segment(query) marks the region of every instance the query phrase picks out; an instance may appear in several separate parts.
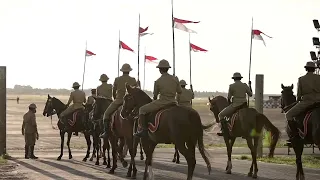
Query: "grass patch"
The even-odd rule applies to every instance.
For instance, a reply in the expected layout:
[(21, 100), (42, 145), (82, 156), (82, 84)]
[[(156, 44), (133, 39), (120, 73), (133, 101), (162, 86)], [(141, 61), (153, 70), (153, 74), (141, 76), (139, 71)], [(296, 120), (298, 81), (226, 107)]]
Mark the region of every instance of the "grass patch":
[(11, 157), (7, 154), (3, 154), (5, 155), (0, 156), (0, 165), (7, 164), (8, 161), (7, 160)]
[[(296, 163), (296, 161), (295, 156), (277, 156), (273, 158), (261, 157), (263, 158), (258, 158), (258, 161), (269, 163), (280, 164), (295, 165)], [(318, 156), (306, 155), (302, 157), (303, 165), (304, 166), (310, 168), (315, 168), (320, 169), (320, 156)], [(252, 160), (251, 156), (245, 155), (241, 155), (243, 156), (236, 156), (232, 157), (235, 159), (242, 160)]]

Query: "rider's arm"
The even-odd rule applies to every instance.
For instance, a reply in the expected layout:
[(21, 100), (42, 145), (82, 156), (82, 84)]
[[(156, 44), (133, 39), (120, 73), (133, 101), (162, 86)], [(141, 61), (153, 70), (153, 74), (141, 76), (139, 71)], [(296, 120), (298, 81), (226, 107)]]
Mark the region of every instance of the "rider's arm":
[(181, 94), (182, 92), (181, 85), (180, 85), (178, 77), (176, 75), (175, 79), (176, 77), (176, 88), (177, 94)]
[(252, 93), (251, 87), (250, 89), (251, 85), (250, 86), (250, 88), (247, 84), (245, 84), (246, 86), (246, 92), (250, 98), (251, 97), (252, 97), (253, 94)]
[(232, 87), (233, 86), (229, 85), (228, 95), (227, 98), (230, 105), (231, 103), (231, 99), (233, 94), (231, 93), (233, 93), (232, 88)]
[(190, 85), (190, 90), (192, 93), (192, 99), (194, 99), (194, 94), (193, 87), (194, 86)]
[(70, 95), (69, 99), (66, 105), (69, 106), (71, 103), (73, 99), (73, 92), (71, 92)]
[(157, 100), (158, 95), (159, 93), (159, 89), (157, 83), (157, 81), (155, 81), (154, 84), (154, 89), (153, 93), (154, 95), (153, 99), (156, 100)]
[(300, 82), (300, 78), (298, 79), (297, 88), (297, 101), (301, 101), (302, 96), (301, 92), (302, 94), (302, 86)]
[[(82, 94), (84, 94), (83, 98), (84, 96), (83, 100), (83, 104), (84, 103), (88, 102), (86, 101), (86, 97), (85, 93)], [(89, 98), (89, 97), (88, 96), (88, 98)]]
[(115, 80), (113, 86), (112, 95), (113, 93), (113, 98), (116, 99), (117, 83), (118, 78), (115, 78)]

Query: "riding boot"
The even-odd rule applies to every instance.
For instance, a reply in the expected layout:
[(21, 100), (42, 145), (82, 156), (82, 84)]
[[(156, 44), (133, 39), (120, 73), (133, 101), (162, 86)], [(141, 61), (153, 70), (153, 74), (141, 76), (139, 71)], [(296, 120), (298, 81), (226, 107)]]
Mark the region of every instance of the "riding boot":
[(297, 139), (299, 135), (298, 134), (298, 130), (296, 122), (293, 120), (287, 120), (288, 125), (290, 129), (291, 133), (288, 141), (291, 142), (295, 139)]
[(134, 136), (142, 138), (140, 137), (148, 137), (148, 123), (146, 119), (145, 120), (145, 115), (141, 114), (139, 117), (139, 120), (142, 126), (142, 130), (134, 134)]
[(218, 136), (223, 136), (223, 129), (222, 122), (220, 122), (220, 131), (218, 132), (217, 133)]
[(30, 156), (31, 159), (37, 159), (39, 158), (35, 156), (34, 153), (34, 146), (30, 146), (31, 155)]
[(25, 145), (25, 159), (29, 159), (29, 146), (27, 145)]
[(69, 130), (68, 125), (67, 119), (63, 117), (59, 117), (61, 118), (61, 121), (64, 125), (64, 127), (62, 131), (65, 132), (67, 132)]
[(107, 138), (108, 136), (107, 132), (108, 134), (109, 125), (110, 121), (109, 123), (109, 119), (104, 119), (104, 124), (103, 122), (104, 126), (104, 129), (102, 135), (101, 133), (99, 137), (102, 138)]

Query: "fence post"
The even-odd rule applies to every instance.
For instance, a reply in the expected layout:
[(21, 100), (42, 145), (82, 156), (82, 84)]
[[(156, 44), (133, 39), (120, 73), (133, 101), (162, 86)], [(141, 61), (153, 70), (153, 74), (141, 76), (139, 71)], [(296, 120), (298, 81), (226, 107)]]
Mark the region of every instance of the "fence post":
[[(264, 75), (262, 74), (256, 74), (255, 89), (255, 108), (259, 113), (263, 113), (263, 98), (264, 80)], [(263, 142), (262, 144), (263, 138), (263, 132), (262, 130), (259, 140), (257, 152), (257, 158), (262, 157), (263, 153)]]
[(2, 155), (6, 154), (6, 100), (6, 66), (0, 66), (0, 155)]

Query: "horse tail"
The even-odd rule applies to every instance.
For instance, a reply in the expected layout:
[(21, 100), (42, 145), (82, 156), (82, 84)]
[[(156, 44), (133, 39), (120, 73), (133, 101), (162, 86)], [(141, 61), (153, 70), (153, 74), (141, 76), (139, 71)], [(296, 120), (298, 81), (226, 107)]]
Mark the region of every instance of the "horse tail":
[(278, 128), (274, 126), (271, 122), (264, 114), (260, 113), (256, 116), (258, 116), (257, 121), (262, 121), (264, 124), (265, 129), (270, 132), (271, 132), (271, 141), (269, 149), (270, 149), (269, 156), (269, 157), (273, 157), (275, 148), (278, 141), (280, 137), (281, 133)]
[(197, 122), (201, 122), (200, 123), (202, 127), (202, 128), (203, 129), (199, 130), (198, 139), (197, 138), (198, 143), (198, 147), (199, 151), (207, 166), (209, 175), (210, 175), (211, 171), (211, 164), (207, 156), (208, 155), (209, 155), (205, 148), (203, 140), (203, 134), (204, 136), (203, 130), (207, 130), (209, 128), (213, 126), (213, 124), (211, 125), (212, 124), (206, 125), (202, 125), (201, 120), (201, 118), (198, 112), (195, 111), (194, 116), (195, 119), (193, 119)]

